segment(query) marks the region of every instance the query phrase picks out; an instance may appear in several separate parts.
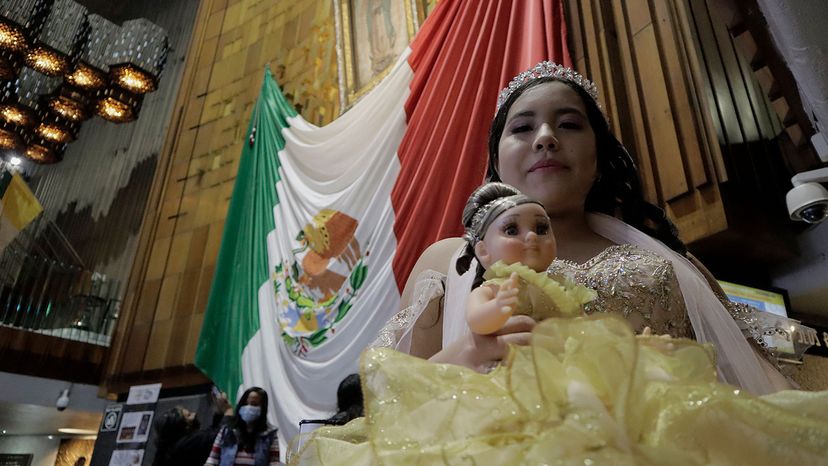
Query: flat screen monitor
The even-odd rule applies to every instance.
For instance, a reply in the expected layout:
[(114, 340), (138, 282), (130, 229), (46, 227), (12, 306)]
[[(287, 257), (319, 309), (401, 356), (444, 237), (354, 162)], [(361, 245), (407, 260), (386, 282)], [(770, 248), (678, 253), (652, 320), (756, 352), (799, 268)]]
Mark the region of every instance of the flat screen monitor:
[(784, 317), (788, 317), (785, 294), (783, 290), (773, 291), (755, 288), (723, 281), (719, 282), (729, 299), (735, 302), (751, 305), (759, 310), (767, 312)]

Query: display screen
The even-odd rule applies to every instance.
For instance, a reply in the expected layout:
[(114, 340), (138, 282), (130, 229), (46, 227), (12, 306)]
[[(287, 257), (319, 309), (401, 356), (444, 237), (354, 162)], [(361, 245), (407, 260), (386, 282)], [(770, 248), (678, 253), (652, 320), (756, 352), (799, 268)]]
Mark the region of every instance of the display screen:
[(785, 301), (783, 294), (777, 292), (769, 291), (723, 281), (719, 282), (729, 299), (735, 302), (751, 305), (761, 311), (769, 312), (784, 317), (788, 317)]

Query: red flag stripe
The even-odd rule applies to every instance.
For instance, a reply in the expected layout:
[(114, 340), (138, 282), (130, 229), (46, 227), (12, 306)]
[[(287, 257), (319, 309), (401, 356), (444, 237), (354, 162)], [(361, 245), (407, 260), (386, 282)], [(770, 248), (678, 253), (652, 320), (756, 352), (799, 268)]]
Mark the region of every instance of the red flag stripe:
[(462, 234), (460, 217), (468, 195), (483, 181), (487, 160), (487, 136), (498, 92), (516, 74), (542, 60), (551, 60), (571, 66), (571, 60), (565, 46), (566, 31), (561, 0), (495, 0), (484, 2), (476, 0), (441, 0), (426, 21), (411, 46), (412, 52), (408, 61), (414, 74), (405, 108), (408, 126), (398, 151), (401, 169), (392, 193), (397, 244), (393, 267), (398, 286), (402, 289), (412, 267), (423, 250), (436, 240)]

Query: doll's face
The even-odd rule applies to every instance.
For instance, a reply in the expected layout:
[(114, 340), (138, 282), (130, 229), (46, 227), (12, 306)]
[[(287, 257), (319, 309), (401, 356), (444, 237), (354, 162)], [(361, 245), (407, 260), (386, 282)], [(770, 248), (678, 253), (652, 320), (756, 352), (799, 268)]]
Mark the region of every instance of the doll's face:
[(475, 245), (475, 252), (480, 263), (487, 269), (499, 259), (510, 265), (519, 262), (538, 272), (544, 272), (556, 256), (556, 243), (549, 218), (544, 210), (540, 205), (533, 203), (525, 203), (512, 208), (504, 212), (489, 225), (482, 240)]

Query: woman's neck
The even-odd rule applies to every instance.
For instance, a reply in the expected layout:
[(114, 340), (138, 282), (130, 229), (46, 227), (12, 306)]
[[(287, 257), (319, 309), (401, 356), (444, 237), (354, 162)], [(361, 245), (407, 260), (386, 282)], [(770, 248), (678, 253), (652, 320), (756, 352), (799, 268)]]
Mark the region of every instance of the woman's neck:
[(563, 259), (573, 261), (577, 263), (584, 263), (614, 243), (594, 232), (589, 226), (584, 211), (577, 214), (563, 215), (550, 215), (551, 224), (554, 232), (557, 244), (557, 257)]

